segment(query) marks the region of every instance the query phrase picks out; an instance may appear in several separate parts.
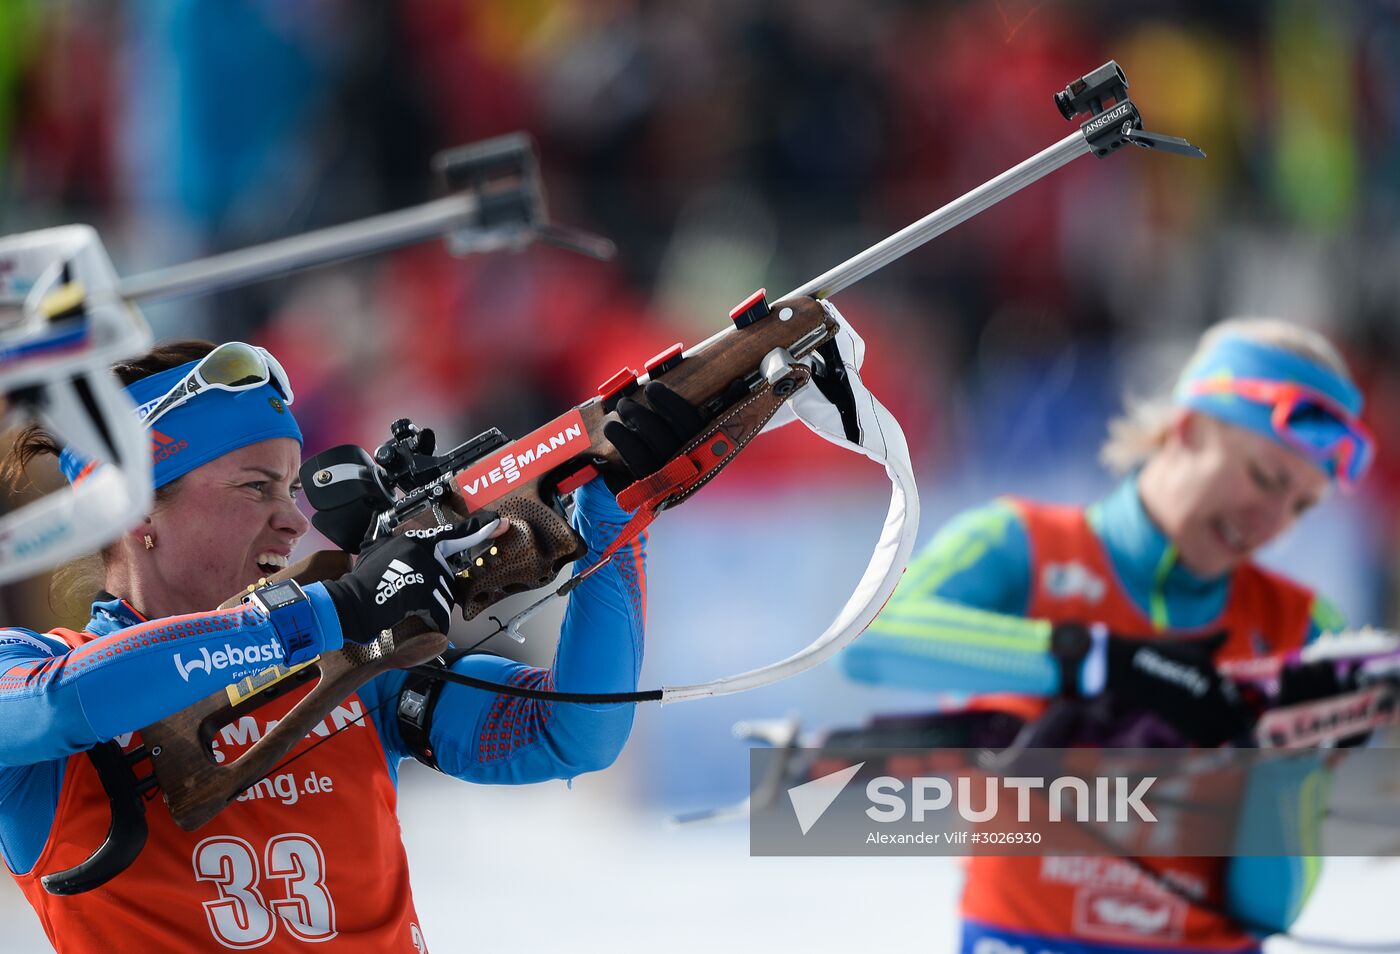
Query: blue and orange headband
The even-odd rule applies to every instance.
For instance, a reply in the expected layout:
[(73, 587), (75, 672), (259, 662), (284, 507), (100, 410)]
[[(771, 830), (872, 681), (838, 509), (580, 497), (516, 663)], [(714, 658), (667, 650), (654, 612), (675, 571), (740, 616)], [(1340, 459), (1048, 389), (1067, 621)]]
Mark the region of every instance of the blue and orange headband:
[(1292, 350), (1228, 334), (1184, 370), (1173, 394), (1177, 404), (1264, 435), (1315, 462), (1346, 490), (1361, 480), (1374, 455), (1374, 440), (1360, 418), (1364, 401), (1359, 391), (1345, 376)]
[[(154, 487), (158, 488), (231, 451), (272, 438), (289, 437), (303, 444), (302, 432), (277, 385), (271, 381), (242, 391), (206, 390), (160, 417), (150, 430)], [(124, 389), (138, 408), (147, 408), (181, 382), (201, 362), (192, 361), (131, 383)], [(60, 468), (70, 483), (78, 483), (94, 466), (94, 462), (67, 447), (60, 456)]]

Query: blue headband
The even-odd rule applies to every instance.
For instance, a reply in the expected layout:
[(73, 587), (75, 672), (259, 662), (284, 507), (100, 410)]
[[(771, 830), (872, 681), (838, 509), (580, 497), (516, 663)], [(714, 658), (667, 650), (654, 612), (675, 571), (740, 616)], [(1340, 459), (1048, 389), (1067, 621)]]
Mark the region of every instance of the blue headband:
[[(269, 383), (249, 390), (233, 392), (209, 388), (163, 416), (150, 431), (154, 487), (160, 487), (209, 462), (239, 448), (273, 438), (289, 437), (303, 444), (303, 437), (297, 422), (278, 391)], [(199, 361), (193, 361), (137, 381), (124, 389), (137, 407), (156, 401), (193, 370)], [(76, 482), (92, 464), (88, 458), (66, 447), (60, 457), (60, 468), (69, 482)]]
[[(1275, 428), (1272, 404), (1251, 400), (1228, 390), (1201, 393), (1192, 389), (1201, 382), (1252, 379), (1297, 385), (1329, 398), (1346, 411), (1347, 420), (1330, 415), (1315, 415), (1306, 425), (1312, 441), (1322, 446), (1345, 435), (1354, 434), (1353, 427), (1362, 412), (1363, 400), (1357, 388), (1342, 375), (1291, 350), (1235, 336), (1225, 336), (1183, 371), (1174, 393), (1175, 403), (1267, 436), (1293, 450), (1298, 450)], [(1331, 476), (1336, 477), (1337, 460), (1329, 458), (1317, 461)]]

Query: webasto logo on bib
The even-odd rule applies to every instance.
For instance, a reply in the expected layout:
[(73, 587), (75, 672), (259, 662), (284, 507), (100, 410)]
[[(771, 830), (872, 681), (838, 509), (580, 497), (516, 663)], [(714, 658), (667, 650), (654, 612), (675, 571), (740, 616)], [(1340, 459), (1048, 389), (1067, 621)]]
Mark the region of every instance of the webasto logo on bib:
[(207, 648), (201, 648), (198, 655), (186, 661), (179, 652), (174, 655), (174, 663), (182, 679), (188, 682), (193, 671), (202, 671), (207, 674), (232, 667), (254, 664), (269, 665), (281, 662), (285, 656), (279, 640), (274, 639), (264, 644), (247, 647), (237, 647), (226, 644), (219, 650), (211, 651)]

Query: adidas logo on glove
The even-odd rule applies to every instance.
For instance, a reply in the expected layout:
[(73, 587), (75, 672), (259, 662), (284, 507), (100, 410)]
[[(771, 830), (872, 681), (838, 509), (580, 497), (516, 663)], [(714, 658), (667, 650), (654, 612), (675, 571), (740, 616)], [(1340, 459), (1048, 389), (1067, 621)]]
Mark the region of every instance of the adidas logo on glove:
[(415, 583), (421, 584), (426, 581), (421, 573), (413, 571), (411, 567), (399, 560), (395, 559), (391, 561), (376, 586), (375, 603), (381, 606), (405, 587)]

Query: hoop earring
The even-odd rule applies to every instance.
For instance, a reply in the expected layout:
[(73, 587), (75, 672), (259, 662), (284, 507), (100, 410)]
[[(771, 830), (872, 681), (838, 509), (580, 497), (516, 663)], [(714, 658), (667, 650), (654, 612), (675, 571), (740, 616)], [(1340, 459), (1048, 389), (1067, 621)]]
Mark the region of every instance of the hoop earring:
[(155, 544), (151, 535), (147, 534), (143, 537), (145, 549), (149, 551), (155, 549)]

